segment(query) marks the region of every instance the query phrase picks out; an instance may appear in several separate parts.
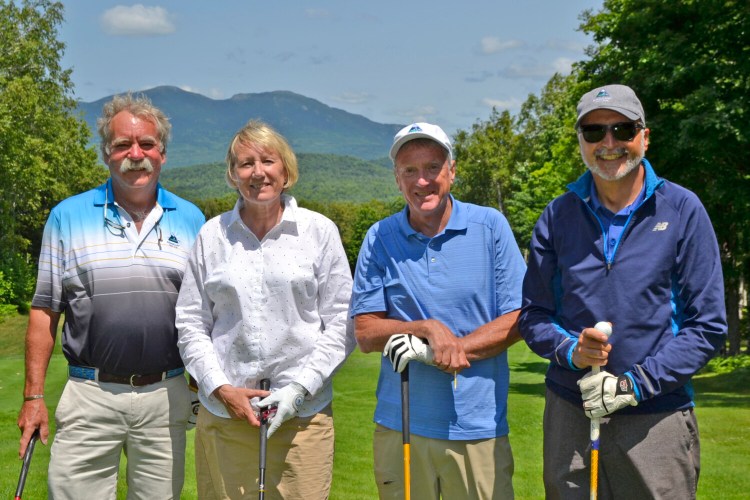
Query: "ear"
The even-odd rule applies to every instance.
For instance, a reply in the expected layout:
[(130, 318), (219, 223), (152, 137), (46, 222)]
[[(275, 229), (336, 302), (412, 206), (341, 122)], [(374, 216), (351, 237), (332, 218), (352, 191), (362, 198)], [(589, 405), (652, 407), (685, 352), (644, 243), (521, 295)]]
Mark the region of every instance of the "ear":
[(457, 161), (453, 160), (451, 162), (451, 166), (449, 167), (450, 181), (451, 185), (452, 185), (455, 179), (456, 171), (456, 162)]
[(643, 132), (644, 151), (646, 151), (648, 148), (650, 140), (650, 130), (649, 128), (645, 128)]

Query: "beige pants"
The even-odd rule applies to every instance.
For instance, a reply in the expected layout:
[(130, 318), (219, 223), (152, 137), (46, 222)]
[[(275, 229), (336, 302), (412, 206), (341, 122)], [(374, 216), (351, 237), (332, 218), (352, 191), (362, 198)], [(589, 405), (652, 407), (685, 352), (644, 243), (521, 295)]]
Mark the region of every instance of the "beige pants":
[[(410, 439), (411, 471), (411, 498), (415, 500), (432, 499), (456, 500), (469, 499), (514, 499), (512, 478), (514, 466), (510, 444), (507, 435), (493, 439), (465, 441), (452, 441), (427, 438), (411, 434)], [(404, 498), (403, 449), (402, 433), (377, 425), (373, 442), (376, 480), (380, 499), (400, 499)]]
[[(282, 424), (267, 442), (265, 482), (267, 499), (289, 499), (322, 500), (328, 498), (332, 477), (334, 446), (334, 433), (332, 412), (330, 405), (321, 412), (308, 418), (294, 418)], [(201, 406), (196, 426), (195, 445), (198, 496), (201, 500), (258, 499), (259, 453), (259, 430), (243, 421), (217, 417)]]
[(136, 389), (124, 384), (105, 383), (71, 378), (67, 382), (56, 410), (57, 429), (52, 446), (48, 474), (49, 497), (55, 499), (115, 499), (120, 456), (123, 450), (127, 457), (127, 471), (128, 499), (179, 499), (184, 479), (185, 457), (185, 429), (190, 408), (190, 396), (185, 377), (180, 376)]

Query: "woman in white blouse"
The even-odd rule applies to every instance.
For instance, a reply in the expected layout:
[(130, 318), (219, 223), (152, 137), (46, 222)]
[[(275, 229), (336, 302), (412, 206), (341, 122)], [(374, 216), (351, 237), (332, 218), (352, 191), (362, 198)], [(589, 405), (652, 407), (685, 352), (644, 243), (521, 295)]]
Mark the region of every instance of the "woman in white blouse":
[[(203, 226), (193, 248), (177, 302), (178, 346), (187, 370), (198, 383), (201, 407), (196, 427), (195, 445), (198, 491), (200, 499), (243, 498), (257, 494), (259, 426), (257, 407), (277, 406), (277, 412), (269, 421), (266, 484), (268, 498), (327, 499), (332, 476), (334, 436), (332, 412), (332, 375), (356, 345), (353, 335), (347, 328), (347, 311), (351, 288), (351, 273), (335, 224), (320, 214), (298, 207), (294, 198), (283, 193), (298, 181), (297, 159), (286, 140), (268, 125), (252, 120), (235, 135), (228, 148), (226, 179), (240, 196), (233, 210), (213, 218)], [(261, 379), (270, 379), (271, 394), (259, 390)], [(264, 397), (253, 409), (251, 398)]]

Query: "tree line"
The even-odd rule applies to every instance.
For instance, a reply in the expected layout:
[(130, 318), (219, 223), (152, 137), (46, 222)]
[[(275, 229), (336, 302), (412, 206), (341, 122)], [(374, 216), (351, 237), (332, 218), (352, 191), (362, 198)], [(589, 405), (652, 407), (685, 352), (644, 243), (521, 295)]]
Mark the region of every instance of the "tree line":
[[(750, 230), (747, 216), (750, 199), (750, 102), (750, 4), (745, 0), (605, 0), (601, 9), (582, 12), (580, 29), (594, 38), (586, 59), (575, 64), (570, 75), (554, 75), (538, 95), (530, 94), (517, 113), (493, 109), (488, 118), (478, 120), (467, 130), (458, 131), (454, 139), (458, 173), (454, 193), (462, 200), (500, 208), (509, 220), (521, 249), (528, 248), (532, 228), (545, 205), (584, 171), (574, 129), (576, 100), (597, 84), (620, 83), (634, 87), (644, 106), (651, 139), (647, 156), (659, 174), (692, 190), (701, 198), (711, 217), (721, 248), (730, 336), (727, 352), (737, 354), (748, 331), (744, 322), (750, 279)], [(64, 46), (57, 38), (57, 28), (63, 19), (63, 4), (46, 0), (29, 0), (17, 4), (0, 1), (0, 228), (0, 307), (26, 307), (33, 288), (35, 260), (42, 228), (51, 207), (62, 199), (104, 181), (107, 172), (97, 163), (96, 152), (87, 146), (90, 132), (76, 114), (69, 71), (59, 66)], [(401, 200), (356, 202), (306, 200), (302, 194), (299, 204), (324, 213), (338, 224), (350, 263), (354, 264), (361, 240), (370, 224), (404, 207)], [(236, 198), (232, 194), (221, 197), (195, 200), (209, 217), (231, 208)]]

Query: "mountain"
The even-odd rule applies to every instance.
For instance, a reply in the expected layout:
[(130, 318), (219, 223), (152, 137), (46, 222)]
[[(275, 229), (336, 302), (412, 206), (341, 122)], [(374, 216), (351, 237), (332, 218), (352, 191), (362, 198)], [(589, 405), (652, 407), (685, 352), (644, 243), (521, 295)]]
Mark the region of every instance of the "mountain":
[[(309, 153), (297, 154), (300, 177), (298, 182), (290, 192), (299, 200), (327, 203), (332, 201), (361, 203), (376, 199), (386, 202), (400, 196), (390, 163), (370, 161), (337, 155)], [(183, 197), (193, 201), (221, 197), (232, 194), (232, 190), (227, 186), (225, 179), (226, 164), (221, 162), (164, 170), (159, 179), (165, 188)]]
[[(296, 153), (318, 153), (348, 156), (369, 160), (382, 159), (386, 157), (394, 135), (403, 125), (379, 124), (361, 116), (328, 106), (316, 100), (288, 91), (240, 94), (224, 100), (216, 100), (171, 86), (161, 86), (143, 92), (154, 104), (165, 112), (173, 125), (172, 136), (168, 149), (168, 161), (164, 169), (223, 161), (230, 139), (249, 119), (258, 118), (268, 123), (285, 136)], [(100, 116), (103, 104), (113, 96), (109, 96), (93, 102), (79, 102), (78, 106), (90, 128), (96, 136), (96, 119)]]

